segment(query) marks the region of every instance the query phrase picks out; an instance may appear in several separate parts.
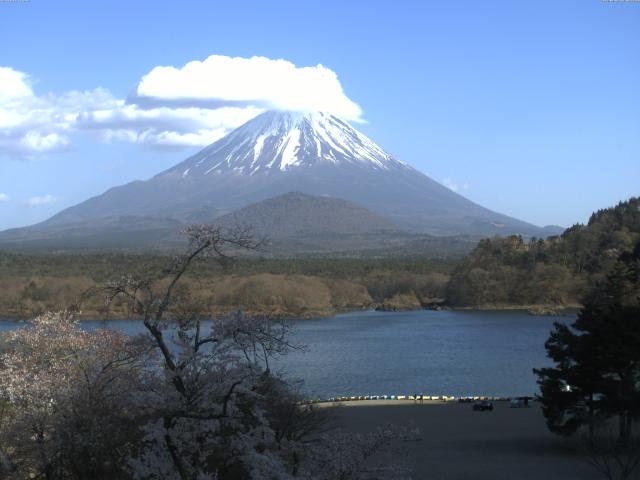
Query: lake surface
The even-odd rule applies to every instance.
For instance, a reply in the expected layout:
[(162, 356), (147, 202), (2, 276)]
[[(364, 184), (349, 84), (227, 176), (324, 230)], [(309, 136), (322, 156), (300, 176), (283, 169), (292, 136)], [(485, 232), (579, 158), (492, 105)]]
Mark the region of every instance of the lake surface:
[[(403, 395), (410, 394), (470, 396), (475, 395), (502, 396), (531, 395), (538, 391), (532, 368), (550, 365), (543, 345), (556, 318), (529, 315), (525, 312), (485, 311), (440, 311), (384, 312), (365, 311), (343, 314), (330, 318), (294, 321), (293, 343), (306, 345), (306, 351), (294, 351), (276, 362), (272, 368), (305, 381), (302, 389), (309, 398), (323, 398), (346, 395)], [(143, 332), (142, 322), (135, 320), (84, 321), (88, 329), (107, 326), (131, 334)], [(0, 320), (0, 331), (16, 328), (16, 322)], [(570, 322), (574, 317), (562, 317), (559, 321)]]

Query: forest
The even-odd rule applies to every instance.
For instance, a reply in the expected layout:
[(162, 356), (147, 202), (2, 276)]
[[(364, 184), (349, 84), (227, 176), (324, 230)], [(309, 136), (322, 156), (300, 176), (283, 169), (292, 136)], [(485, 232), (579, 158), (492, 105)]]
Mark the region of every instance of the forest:
[(621, 254), (632, 252), (640, 240), (640, 199), (632, 198), (614, 207), (600, 210), (592, 214), (586, 225), (577, 224), (567, 229), (562, 235), (543, 239), (531, 239), (527, 241), (518, 236), (482, 240), (472, 252), (453, 271), (447, 286), (446, 297), (448, 303), (455, 306), (496, 307), (512, 305), (577, 306), (586, 292), (604, 279)]
[[(497, 237), (481, 240), (473, 251), (464, 258), (413, 256), (374, 258), (241, 258), (230, 265), (222, 266), (207, 257), (196, 260), (183, 282), (209, 304), (212, 313), (223, 314), (240, 309), (252, 314), (264, 314), (276, 317), (306, 317), (331, 315), (340, 311), (376, 308), (391, 310), (430, 308), (435, 305), (453, 308), (525, 308), (540, 313), (552, 313), (563, 308), (578, 307), (584, 294), (604, 278), (620, 254), (632, 251), (640, 239), (640, 199), (632, 198), (615, 206), (594, 212), (586, 225), (576, 224), (559, 236), (542, 239), (525, 239), (519, 236)], [(146, 255), (112, 252), (75, 254), (54, 252), (25, 254), (0, 252), (0, 315), (6, 318), (19, 318), (77, 305), (85, 316), (95, 317), (104, 314), (100, 287), (123, 271), (138, 273), (161, 269), (168, 259), (166, 255)], [(125, 304), (111, 307), (111, 315), (128, 316)]]
[[(224, 268), (209, 258), (198, 259), (183, 280), (190, 290), (210, 304), (212, 313), (223, 314), (239, 309), (251, 314), (266, 314), (276, 317), (297, 317), (326, 316), (340, 311), (373, 308), (416, 309), (430, 302), (443, 300), (449, 273), (454, 266), (452, 259), (407, 258), (353, 259), (241, 259)], [(88, 254), (28, 254), (0, 253), (0, 316), (11, 318), (25, 317), (77, 304), (85, 317), (101, 316), (103, 300), (100, 294), (100, 286), (119, 275), (123, 270), (138, 274), (161, 269), (167, 261), (167, 256), (153, 255), (146, 256), (120, 253)], [(111, 315), (126, 316), (130, 313), (113, 304)]]

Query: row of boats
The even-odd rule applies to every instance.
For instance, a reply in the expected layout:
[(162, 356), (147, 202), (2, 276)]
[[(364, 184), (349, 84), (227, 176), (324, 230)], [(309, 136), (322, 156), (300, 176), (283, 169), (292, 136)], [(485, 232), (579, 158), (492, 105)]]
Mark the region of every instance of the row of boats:
[(415, 394), (413, 395), (377, 395), (355, 396), (344, 396), (332, 397), (320, 400), (313, 400), (312, 403), (341, 402), (371, 400), (396, 400), (429, 401), (453, 402), (468, 403), (478, 401), (511, 401), (517, 398), (525, 398), (523, 397), (505, 397), (483, 396), (465, 396), (429, 395)]

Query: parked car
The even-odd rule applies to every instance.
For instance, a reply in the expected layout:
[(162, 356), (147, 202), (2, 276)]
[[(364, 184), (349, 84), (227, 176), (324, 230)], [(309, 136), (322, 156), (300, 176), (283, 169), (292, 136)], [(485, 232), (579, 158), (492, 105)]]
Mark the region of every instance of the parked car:
[(489, 401), (481, 401), (474, 403), (473, 408), (474, 411), (492, 411), (493, 409), (493, 403)]
[(530, 403), (531, 397), (516, 397), (510, 400), (510, 407), (513, 408), (528, 408), (530, 407)]

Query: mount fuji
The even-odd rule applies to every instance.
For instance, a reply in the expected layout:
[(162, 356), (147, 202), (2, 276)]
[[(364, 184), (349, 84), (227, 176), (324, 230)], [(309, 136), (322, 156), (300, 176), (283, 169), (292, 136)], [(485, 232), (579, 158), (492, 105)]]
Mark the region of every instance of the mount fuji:
[(59, 245), (69, 244), (91, 246), (97, 239), (118, 238), (117, 243), (126, 247), (128, 240), (140, 245), (161, 240), (162, 236), (186, 223), (209, 222), (247, 206), (294, 191), (327, 199), (339, 199), (354, 203), (385, 219), (405, 233), (445, 236), (463, 235), (476, 237), (500, 234), (518, 234), (543, 237), (558, 232), (543, 228), (494, 212), (472, 202), (390, 155), (368, 138), (341, 119), (324, 112), (304, 113), (284, 111), (268, 111), (256, 117), (184, 161), (146, 181), (137, 181), (113, 188), (100, 195), (62, 211), (45, 222), (29, 227), (0, 232), (0, 244), (15, 243)]

